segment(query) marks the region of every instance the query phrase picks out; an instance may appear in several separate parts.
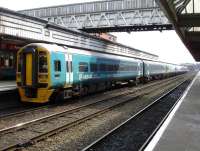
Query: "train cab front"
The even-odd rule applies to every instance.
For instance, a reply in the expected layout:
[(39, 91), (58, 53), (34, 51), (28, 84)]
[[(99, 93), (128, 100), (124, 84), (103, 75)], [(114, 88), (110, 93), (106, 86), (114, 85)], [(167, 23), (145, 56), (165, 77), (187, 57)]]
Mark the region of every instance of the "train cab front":
[(53, 90), (49, 89), (50, 81), (49, 63), (50, 64), (49, 60), (50, 56), (48, 51), (44, 48), (33, 44), (30, 44), (20, 49), (17, 56), (17, 68), (16, 79), (19, 92), (21, 99), (22, 102), (44, 103), (48, 102)]

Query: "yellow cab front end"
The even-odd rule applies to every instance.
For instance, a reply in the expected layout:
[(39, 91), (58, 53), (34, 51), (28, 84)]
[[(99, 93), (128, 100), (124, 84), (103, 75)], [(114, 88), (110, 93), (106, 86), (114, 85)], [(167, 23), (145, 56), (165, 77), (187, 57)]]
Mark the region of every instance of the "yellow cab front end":
[(17, 68), (16, 79), (19, 92), (21, 99), (22, 102), (44, 103), (48, 102), (51, 95), (52, 95), (53, 91), (50, 87), (51, 83), (50, 74), (50, 54), (45, 48), (38, 45), (30, 44), (20, 49), (17, 55)]

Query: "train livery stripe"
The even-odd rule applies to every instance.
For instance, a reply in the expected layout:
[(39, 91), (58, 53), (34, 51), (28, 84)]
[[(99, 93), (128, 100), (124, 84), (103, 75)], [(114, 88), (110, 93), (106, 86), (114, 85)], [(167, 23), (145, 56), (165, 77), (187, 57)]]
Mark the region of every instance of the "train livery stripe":
[(31, 86), (32, 84), (32, 55), (33, 54), (30, 53), (26, 54), (26, 85), (27, 85)]

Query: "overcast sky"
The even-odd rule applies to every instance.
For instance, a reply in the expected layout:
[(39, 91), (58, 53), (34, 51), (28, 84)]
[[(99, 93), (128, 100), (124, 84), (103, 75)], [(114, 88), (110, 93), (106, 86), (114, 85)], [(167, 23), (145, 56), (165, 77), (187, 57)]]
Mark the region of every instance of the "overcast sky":
[[(114, 33), (116, 34), (118, 38), (118, 42), (125, 44), (138, 49), (152, 53), (159, 55), (160, 59), (161, 60), (169, 62), (178, 63), (190, 62), (194, 62), (194, 60), (188, 51), (175, 32), (176, 31), (164, 31), (162, 32), (156, 31), (152, 32), (143, 32), (121, 33)], [(60, 5), (75, 3), (85, 2), (94, 1), (92, 0), (41, 0), (0, 0), (0, 7), (3, 7), (14, 10), (19, 10), (35, 8), (42, 7)]]

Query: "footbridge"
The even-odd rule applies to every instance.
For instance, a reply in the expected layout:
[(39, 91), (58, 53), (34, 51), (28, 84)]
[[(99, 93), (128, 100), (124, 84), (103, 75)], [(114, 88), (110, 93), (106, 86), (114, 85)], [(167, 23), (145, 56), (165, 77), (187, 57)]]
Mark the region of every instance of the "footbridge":
[(89, 32), (119, 32), (126, 31), (124, 32), (138, 31), (142, 31), (165, 30), (169, 30), (174, 29), (172, 25), (165, 16), (160, 7), (156, 4), (155, 0), (102, 0), (104, 1), (99, 1), (83, 3), (64, 5), (49, 7), (39, 8), (21, 11), (19, 12), (27, 15), (44, 19), (50, 22), (54, 22), (55, 23), (71, 29), (80, 29)]

